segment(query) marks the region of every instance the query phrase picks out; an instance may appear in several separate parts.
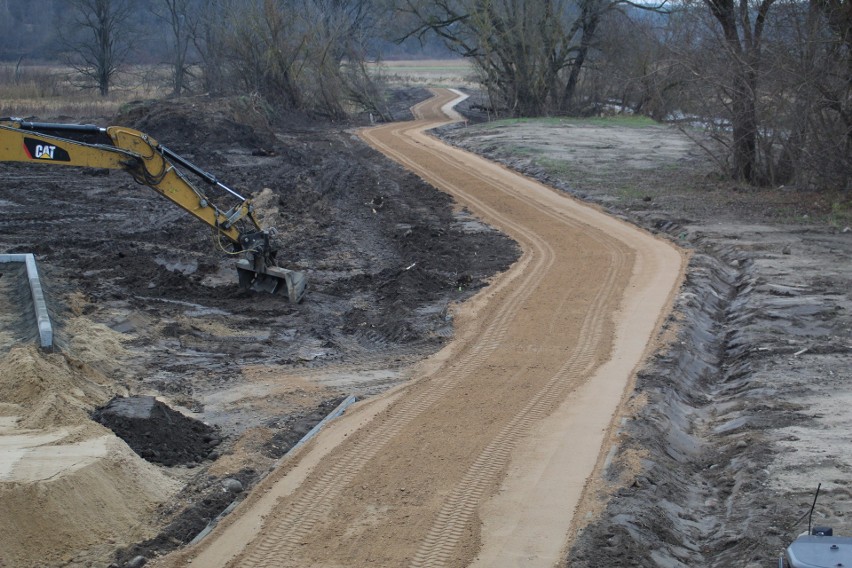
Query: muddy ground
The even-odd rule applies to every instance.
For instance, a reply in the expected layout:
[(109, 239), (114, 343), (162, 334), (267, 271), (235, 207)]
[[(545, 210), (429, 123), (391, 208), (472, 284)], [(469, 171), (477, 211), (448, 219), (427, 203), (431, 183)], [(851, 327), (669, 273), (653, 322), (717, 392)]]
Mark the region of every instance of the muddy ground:
[[(272, 123), (242, 102), (200, 99), (138, 104), (108, 122), (140, 128), (245, 195), (254, 195), (264, 223), (278, 227), (279, 264), (308, 274), (307, 298), (299, 305), (288, 304), (286, 298), (239, 290), (232, 260), (218, 250), (209, 230), (122, 172), (0, 164), (0, 199), (4, 213), (0, 250), (7, 253), (32, 252), (37, 256), (56, 330), (56, 353), (41, 354), (21, 348), (20, 323), (9, 323), (0, 354), (14, 364), (25, 352), (31, 384), (49, 381), (40, 375), (41, 358), (68, 371), (74, 385), (98, 382), (95, 395), (76, 387), (73, 403), (93, 418), (39, 425), (41, 433), (63, 427), (54, 443), (73, 444), (80, 438), (106, 439), (109, 429), (122, 436), (138, 455), (157, 465), (165, 477), (155, 495), (142, 500), (135, 521), (150, 528), (131, 536), (100, 534), (97, 544), (73, 536), (39, 547), (35, 534), (14, 533), (20, 542), (3, 543), (0, 564), (25, 565), (37, 558), (49, 565), (123, 565), (138, 555), (150, 556), (189, 541), (240, 494), (229, 489), (236, 479), (244, 489), (263, 476), (294, 442), (347, 395), (370, 396), (404, 380), (407, 365), (440, 348), (453, 333), (447, 305), (465, 299), (518, 257), (515, 243), (456, 208), (450, 199), (363, 145), (350, 130), (358, 124), (324, 124), (299, 116), (283, 117)], [(32, 389), (2, 409), (8, 436), (34, 435), (20, 430), (20, 415), (47, 404), (40, 389)], [(429, 95), (424, 89), (395, 94), (393, 108), (405, 119), (408, 106)], [(28, 483), (20, 477), (0, 479), (7, 494), (19, 494)], [(20, 508), (6, 511), (3, 527), (29, 514), (22, 498)], [(131, 415), (116, 419), (108, 405), (114, 396), (137, 398), (112, 400)], [(40, 518), (29, 525), (32, 531), (51, 531), (51, 519)], [(175, 410), (207, 425), (179, 420)], [(22, 276), (9, 270), (3, 282)], [(21, 473), (23, 466), (11, 464), (8, 470)]]
[[(0, 434), (16, 435), (13, 417), (31, 411), (25, 426), (93, 457), (108, 449), (114, 457), (91, 478), (150, 481), (132, 500), (117, 487), (85, 485), (71, 475), (50, 482), (62, 490), (52, 494), (44, 479), (28, 482), (0, 469), (5, 515), (0, 521), (0, 565), (28, 565), (33, 557), (46, 565), (105, 566), (174, 547), (191, 539), (232, 501), (267, 471), (301, 433), (347, 394), (370, 396), (404, 380), (407, 364), (440, 347), (453, 332), (446, 305), (463, 299), (516, 257), (514, 245), (452, 206), (451, 201), (365, 147), (340, 125), (321, 125), (299, 116), (272, 125), (242, 100), (226, 104), (199, 99), (134, 107), (121, 117), (86, 117), (101, 123), (119, 121), (145, 130), (238, 190), (257, 195), (264, 217), (280, 229), (283, 265), (309, 273), (310, 287), (304, 304), (238, 290), (231, 261), (215, 250), (209, 231), (121, 173), (0, 164), (1, 252), (35, 252), (58, 330), (55, 354), (23, 349), (25, 317), (3, 316)], [(822, 196), (782, 189), (754, 190), (722, 182), (704, 154), (670, 127), (620, 128), (604, 121), (599, 124), (552, 123), (450, 128), (442, 134), (456, 143), (495, 158), (693, 249), (690, 274), (667, 329), (676, 340), (644, 368), (604, 479), (591, 490), (603, 513), (589, 518), (568, 556), (570, 566), (773, 566), (782, 547), (805, 527), (798, 519), (809, 506), (817, 483), (824, 484), (816, 519), (852, 535), (850, 399), (852, 236), (844, 219), (829, 216)], [(198, 439), (206, 454), (182, 454), (181, 465), (155, 466), (110, 439), (111, 432), (88, 416), (117, 396), (153, 396), (212, 428)], [(94, 540), (72, 531), (39, 546), (26, 544), (53, 527), (42, 517), (27, 524), (36, 489), (94, 525), (84, 511), (94, 503), (120, 527), (143, 523), (148, 529), (120, 534), (98, 525)], [(427, 94), (422, 91), (399, 96), (398, 110)], [(45, 376), (54, 377), (67, 397), (44, 387)], [(13, 279), (22, 275), (4, 268), (0, 289)], [(0, 302), (10, 312), (22, 300), (5, 297)], [(75, 487), (87, 489), (74, 501), (62, 501)], [(119, 511), (111, 499), (137, 505)]]
[(835, 527), (835, 534), (852, 535), (852, 431), (848, 405), (852, 394), (852, 233), (848, 216), (849, 196), (827, 196), (784, 188), (758, 189), (738, 186), (720, 178), (708, 156), (674, 127), (602, 121), (517, 121), (445, 128), (441, 135), (453, 143), (502, 162), (668, 238), (693, 251), (688, 276), (666, 331), (674, 342), (641, 370), (617, 443), (609, 451), (604, 478), (592, 484), (588, 497), (603, 511), (586, 519), (566, 559), (571, 567), (625, 566), (672, 567), (697, 566), (775, 566), (782, 549), (807, 526), (806, 514), (819, 482), (823, 485), (813, 522)]

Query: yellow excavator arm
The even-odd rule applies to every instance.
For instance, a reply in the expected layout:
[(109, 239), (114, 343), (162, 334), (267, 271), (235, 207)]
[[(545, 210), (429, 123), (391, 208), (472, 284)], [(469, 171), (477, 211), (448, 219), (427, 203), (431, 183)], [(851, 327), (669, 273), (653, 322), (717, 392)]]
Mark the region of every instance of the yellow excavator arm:
[[(246, 254), (237, 264), (240, 286), (288, 296), (291, 302), (299, 302), (303, 298), (306, 282), (304, 274), (275, 266), (276, 251), (270, 241), (275, 229), (263, 229), (255, 217), (251, 202), (219, 181), (215, 176), (201, 169), (142, 132), (121, 126), (101, 127), (89, 125), (38, 123), (16, 118), (0, 118), (0, 161), (125, 170), (139, 183), (149, 187), (211, 227), (228, 246), (228, 252)], [(191, 182), (187, 174), (192, 174), (211, 186), (229, 195), (235, 204), (227, 209), (220, 208), (196, 185)]]

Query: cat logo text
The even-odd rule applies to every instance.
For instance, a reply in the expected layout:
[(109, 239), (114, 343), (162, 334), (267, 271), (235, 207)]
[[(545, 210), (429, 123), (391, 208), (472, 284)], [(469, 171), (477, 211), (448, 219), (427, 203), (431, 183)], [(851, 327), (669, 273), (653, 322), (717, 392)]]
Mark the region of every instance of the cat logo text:
[(29, 158), (35, 160), (66, 161), (70, 161), (70, 157), (67, 151), (60, 147), (34, 138), (24, 138), (24, 148)]

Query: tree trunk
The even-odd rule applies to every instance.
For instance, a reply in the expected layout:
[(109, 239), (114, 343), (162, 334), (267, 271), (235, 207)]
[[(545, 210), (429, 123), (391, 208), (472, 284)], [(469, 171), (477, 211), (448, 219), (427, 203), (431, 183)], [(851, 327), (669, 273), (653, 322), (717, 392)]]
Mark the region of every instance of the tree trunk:
[(568, 78), (566, 82), (561, 105), (561, 110), (570, 112), (573, 110), (574, 98), (580, 74), (592, 43), (601, 14), (596, 0), (585, 0), (582, 4), (581, 27), (581, 38), (577, 53), (571, 64)]
[(758, 127), (757, 123), (755, 91), (756, 87), (756, 73), (745, 63), (736, 67), (731, 96), (732, 102), (733, 158), (733, 169), (732, 173), (735, 179), (751, 183), (756, 182), (757, 140)]
[(733, 135), (731, 175), (736, 179), (750, 183), (758, 183), (759, 179), (757, 164), (758, 159), (757, 150), (758, 126), (756, 107), (757, 103), (757, 73), (760, 62), (760, 51), (763, 26), (769, 9), (775, 0), (761, 0), (757, 13), (753, 30), (750, 26), (750, 7), (747, 0), (739, 0), (740, 4), (736, 7), (734, 0), (705, 0), (722, 29), (726, 46), (732, 60), (732, 76), (729, 96), (731, 100), (731, 120)]
[(97, 23), (97, 27), (95, 30), (99, 45), (99, 49), (97, 53), (97, 70), (100, 95), (104, 97), (108, 96), (112, 72), (113, 34), (117, 32), (113, 27), (111, 20), (112, 16), (111, 12), (112, 8), (110, 0), (98, 0), (95, 4), (95, 16)]

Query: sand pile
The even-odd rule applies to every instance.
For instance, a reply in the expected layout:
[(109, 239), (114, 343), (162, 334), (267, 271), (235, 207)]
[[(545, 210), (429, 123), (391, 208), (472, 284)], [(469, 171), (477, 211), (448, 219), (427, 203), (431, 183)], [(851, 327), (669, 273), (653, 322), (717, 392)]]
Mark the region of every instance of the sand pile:
[(33, 345), (11, 349), (0, 362), (0, 400), (16, 407), (7, 410), (6, 415), (12, 413), (21, 417), (17, 424), (19, 428), (36, 429), (53, 428), (61, 426), (82, 426), (91, 423), (89, 412), (93, 406), (107, 400), (111, 397), (109, 382), (104, 376), (87, 365), (58, 354), (41, 353)]
[(70, 340), (69, 352), (73, 353), (75, 359), (86, 363), (106, 373), (111, 374), (119, 372), (122, 367), (122, 360), (130, 355), (124, 344), (130, 337), (117, 332), (102, 324), (95, 323), (85, 317), (78, 317), (70, 320), (67, 324)]
[(94, 407), (108, 401), (117, 390), (108, 379), (89, 365), (63, 355), (43, 353), (31, 346), (12, 348), (0, 361), (0, 500), (0, 566), (48, 566), (105, 561), (117, 546), (150, 537), (147, 527), (157, 505), (172, 497), (178, 489), (177, 483), (139, 457), (107, 429), (91, 420), (88, 415)]
[[(0, 513), (0, 565), (15, 566), (55, 566), (92, 560), (106, 563), (116, 548), (152, 537), (155, 532), (145, 528), (157, 505), (170, 498), (178, 489), (177, 485), (157, 469), (137, 456), (120, 440), (110, 435), (75, 443), (35, 448), (30, 450), (46, 450), (43, 455), (30, 461), (51, 461), (50, 453), (62, 455), (74, 453), (77, 461), (55, 476), (33, 480), (0, 480), (0, 500), (4, 504)], [(26, 468), (29, 474), (37, 474), (42, 471), (36, 464)]]

